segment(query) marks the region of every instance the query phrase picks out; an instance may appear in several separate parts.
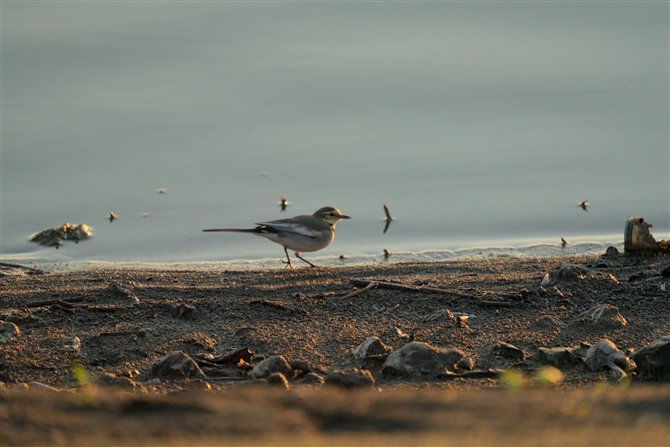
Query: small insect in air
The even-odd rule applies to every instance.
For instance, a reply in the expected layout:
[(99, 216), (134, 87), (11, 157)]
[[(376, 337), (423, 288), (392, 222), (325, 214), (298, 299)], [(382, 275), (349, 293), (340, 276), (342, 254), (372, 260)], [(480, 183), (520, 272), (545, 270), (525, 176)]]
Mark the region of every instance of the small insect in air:
[(388, 249), (384, 249), (383, 251), (385, 259), (388, 259), (391, 255), (392, 254)]
[(165, 188), (161, 188), (156, 191), (160, 194), (164, 194), (166, 193), (166, 189)]
[(588, 212), (588, 210), (587, 208), (589, 204), (588, 205), (588, 200), (584, 200), (586, 201), (581, 202), (579, 206), (580, 206), (583, 210)]
[(281, 212), (284, 212), (289, 204), (289, 203), (286, 198), (287, 197), (282, 195), (280, 198), (280, 200), (279, 204), (281, 208)]
[(562, 237), (561, 238), (561, 246), (564, 247), (568, 244), (566, 240)]
[(385, 219), (386, 224), (383, 231), (384, 235), (387, 231), (389, 227), (391, 222), (394, 220), (390, 213), (388, 206), (385, 203), (383, 206), (386, 218)]
[(110, 222), (111, 223), (114, 219), (118, 218), (117, 217), (114, 212), (110, 212), (108, 216), (108, 218)]

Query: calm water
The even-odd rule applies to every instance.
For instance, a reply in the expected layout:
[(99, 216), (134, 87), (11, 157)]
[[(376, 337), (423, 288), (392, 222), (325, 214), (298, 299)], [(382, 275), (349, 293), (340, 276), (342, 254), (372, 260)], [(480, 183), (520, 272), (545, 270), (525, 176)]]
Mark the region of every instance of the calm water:
[[(597, 251), (623, 241), (623, 228), (629, 214), (646, 217), (657, 240), (670, 238), (669, 71), (669, 3), (162, 3), (158, 2), (24, 3), (2, 3), (2, 198), (0, 236), (2, 258), (64, 263), (89, 261), (163, 263), (230, 261), (277, 265), (284, 252), (280, 246), (250, 235), (200, 232), (202, 228), (247, 226), (257, 222), (311, 212), (329, 204), (354, 218), (340, 223), (334, 244), (307, 257), (328, 264), (382, 260), (383, 248), (396, 253), (390, 260), (442, 259), (460, 255), (552, 254)], [(79, 244), (65, 243), (57, 250), (30, 243), (30, 234), (67, 222), (92, 225), (95, 237)], [(396, 219), (383, 235), (385, 202)], [(278, 205), (280, 195), (286, 195), (291, 206), (282, 214)], [(105, 218), (111, 210), (120, 217), (113, 223)], [(588, 213), (577, 205), (588, 199)], [(561, 236), (571, 244), (560, 248)]]

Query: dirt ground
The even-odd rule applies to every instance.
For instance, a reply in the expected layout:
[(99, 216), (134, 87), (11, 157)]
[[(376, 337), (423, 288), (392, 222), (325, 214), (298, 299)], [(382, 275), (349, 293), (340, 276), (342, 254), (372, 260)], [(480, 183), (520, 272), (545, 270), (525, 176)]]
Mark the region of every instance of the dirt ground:
[[(8, 269), (0, 279), (0, 319), (16, 324), (21, 334), (1, 345), (0, 362), (0, 445), (211, 445), (215, 444), (390, 445), (670, 445), (670, 385), (635, 377), (621, 385), (609, 371), (590, 372), (583, 363), (561, 367), (562, 382), (543, 388), (535, 374), (547, 364), (538, 356), (538, 348), (594, 344), (606, 337), (627, 355), (670, 332), (670, 279), (660, 275), (670, 264), (668, 255), (651, 258), (579, 256), (537, 259), (500, 257), (464, 261), (251, 271), (88, 269), (39, 275)], [(309, 384), (298, 375), (289, 378), (290, 390), (267, 386), (260, 381), (244, 380), (242, 364), (220, 371), (204, 367), (205, 380), (154, 380), (151, 364), (174, 350), (206, 359), (247, 347), (253, 354), (250, 364), (273, 355), (306, 361), (324, 371), (343, 366), (352, 350), (373, 335), (392, 349), (398, 349), (413, 339), (439, 347), (457, 349), (473, 361), (474, 370), (511, 369), (524, 381), (511, 388), (498, 378), (395, 378), (381, 374), (381, 365), (369, 368), (377, 383), (374, 390), (342, 390)], [(455, 293), (377, 288), (343, 299), (355, 289), (350, 280), (371, 280), (459, 292)], [(539, 287), (543, 276), (565, 262), (584, 267), (583, 277), (563, 279), (554, 286)], [(104, 372), (130, 378), (139, 385), (133, 390), (123, 391), (92, 385)], [(611, 326), (593, 319), (596, 305), (615, 305), (627, 323)], [(522, 359), (501, 355), (493, 348), (499, 341), (511, 344), (530, 354)], [(82, 364), (92, 383), (83, 388), (73, 373), (72, 365)], [(445, 309), (470, 318), (460, 323), (439, 315)], [(62, 392), (44, 391), (36, 382), (58, 388)], [(132, 294), (119, 293), (116, 284)]]

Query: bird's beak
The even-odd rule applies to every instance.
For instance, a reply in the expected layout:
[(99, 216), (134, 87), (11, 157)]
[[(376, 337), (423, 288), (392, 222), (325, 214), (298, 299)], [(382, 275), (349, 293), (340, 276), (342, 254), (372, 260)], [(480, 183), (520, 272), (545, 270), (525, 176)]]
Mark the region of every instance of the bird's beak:
[(341, 215), (340, 218), (343, 219), (351, 219), (351, 217), (346, 215)]

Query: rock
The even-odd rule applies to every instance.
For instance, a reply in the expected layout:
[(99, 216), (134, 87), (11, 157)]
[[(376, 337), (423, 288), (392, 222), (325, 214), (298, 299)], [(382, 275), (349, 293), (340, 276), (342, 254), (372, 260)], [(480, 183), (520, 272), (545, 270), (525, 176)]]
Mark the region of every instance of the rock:
[(112, 282), (105, 290), (106, 293), (114, 297), (125, 298), (134, 301), (134, 304), (139, 304), (139, 300), (137, 296), (133, 293), (132, 288), (133, 287), (128, 284), (117, 282)]
[(37, 321), (38, 321), (31, 312), (23, 310), (25, 311), (12, 311), (4, 318), (5, 322), (9, 322), (17, 324), (19, 326)]
[(331, 371), (325, 378), (325, 384), (334, 385), (346, 388), (370, 388), (375, 386), (375, 381), (370, 371), (364, 369), (352, 368), (345, 368)]
[(549, 364), (557, 367), (567, 365), (571, 365), (584, 362), (587, 348), (582, 346), (572, 346), (574, 347), (539, 348), (539, 358), (544, 360)]
[(474, 361), (469, 357), (463, 357), (455, 365), (457, 370), (462, 371), (471, 371), (474, 367)]
[(618, 308), (609, 304), (598, 304), (588, 311), (589, 318), (598, 326), (610, 329), (616, 329), (621, 328), (627, 324), (626, 320), (619, 312)]
[(640, 349), (632, 356), (637, 366), (637, 372), (647, 378), (659, 381), (670, 381), (670, 335), (661, 338)]
[(271, 374), (265, 379), (269, 385), (274, 386), (281, 388), (288, 389), (290, 388), (289, 383), (283, 373), (276, 372)]
[(265, 378), (276, 372), (282, 373), (285, 377), (292, 373), (292, 369), (286, 359), (282, 356), (272, 356), (255, 365), (252, 370), (247, 373), (247, 377), (251, 379), (256, 379)]
[(73, 352), (78, 353), (80, 350), (81, 343), (79, 337), (75, 336), (71, 338), (66, 338), (64, 341), (63, 347), (64, 351), (69, 352)]
[(612, 246), (608, 246), (604, 255), (601, 256), (611, 257), (615, 257), (619, 255), (620, 253), (618, 249), (616, 247)]
[(628, 369), (630, 365), (628, 358), (618, 349), (614, 343), (607, 339), (603, 339), (595, 345), (591, 346), (587, 351), (586, 356), (586, 365), (591, 371), (596, 372), (608, 368), (619, 374), (619, 381), (623, 379), (626, 375), (624, 369)]
[(388, 346), (384, 345), (378, 337), (374, 336), (369, 338), (353, 350), (345, 362), (346, 364), (350, 364), (367, 369), (380, 367), (386, 359), (391, 350)]
[(189, 319), (193, 317), (195, 313), (196, 308), (192, 305), (183, 303), (179, 303), (179, 304), (171, 306), (171, 313), (174, 317), (182, 319)]
[(560, 265), (558, 268), (550, 272), (546, 273), (540, 284), (543, 287), (552, 286), (566, 282), (575, 282), (584, 279), (588, 272), (584, 267), (577, 265), (564, 263)]
[(418, 376), (433, 376), (447, 369), (452, 371), (455, 369), (454, 364), (463, 358), (463, 354), (457, 350), (437, 348), (422, 342), (411, 342), (389, 355), (382, 368), (382, 373), (389, 375), (409, 377)]
[(324, 378), (317, 374), (313, 373), (307, 373), (302, 379), (302, 383), (310, 385), (321, 385), (325, 382)]
[(95, 383), (100, 386), (111, 387), (116, 387), (130, 389), (134, 389), (140, 385), (131, 379), (126, 377), (117, 376), (111, 373), (103, 373), (96, 377)]
[(75, 225), (68, 223), (63, 224), (63, 225), (50, 228), (31, 236), (31, 241), (50, 246), (59, 246), (62, 240), (72, 240), (76, 242), (80, 240), (88, 239), (92, 234), (90, 227), (84, 223), (77, 225)]
[(0, 321), (0, 344), (5, 344), (11, 339), (20, 336), (20, 331), (16, 324), (9, 322), (4, 321)]
[(211, 391), (211, 385), (207, 382), (203, 380), (199, 379), (189, 379), (187, 378), (182, 381), (182, 387), (187, 390), (191, 391), (204, 392)]
[(182, 378), (189, 377), (202, 378), (206, 377), (198, 365), (187, 355), (180, 351), (174, 351), (157, 361), (152, 365), (151, 374), (156, 377), (161, 377), (166, 378), (170, 377), (175, 378)]
[(522, 361), (531, 356), (528, 352), (522, 350), (513, 345), (503, 342), (499, 342), (491, 348), (494, 355)]

